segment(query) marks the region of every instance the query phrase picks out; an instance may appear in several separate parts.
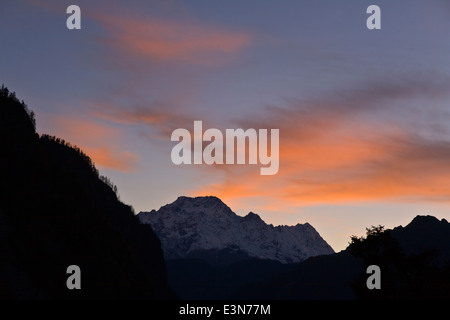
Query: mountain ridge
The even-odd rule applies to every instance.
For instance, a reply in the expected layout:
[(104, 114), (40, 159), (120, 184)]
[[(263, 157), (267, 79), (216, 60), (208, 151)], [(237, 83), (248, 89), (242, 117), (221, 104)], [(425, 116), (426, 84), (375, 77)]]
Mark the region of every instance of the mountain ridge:
[[(143, 298), (164, 299), (177, 298), (167, 283), (166, 268), (159, 240), (149, 226), (141, 225), (131, 207), (119, 201), (117, 194), (105, 180), (101, 178), (92, 160), (78, 148), (73, 146), (61, 139), (47, 135), (39, 135), (36, 131), (34, 113), (3, 85), (0, 90), (0, 247), (0, 299), (96, 299)], [(69, 265), (78, 265), (81, 271), (81, 290), (68, 290), (66, 283), (68, 275), (66, 271)]]
[(300, 262), (311, 256), (334, 253), (334, 251), (309, 223), (301, 224), (294, 226), (275, 226), (265, 223), (257, 213), (251, 212), (243, 217), (236, 214), (221, 200), (215, 196), (197, 197), (193, 198), (182, 196), (172, 203), (163, 206), (158, 210), (153, 210), (149, 212), (141, 212), (137, 215), (142, 223), (149, 224), (160, 239), (166, 259), (195, 258), (204, 258), (215, 265), (219, 262), (211, 260), (214, 255), (226, 255), (232, 260), (233, 255), (242, 256), (236, 260), (254, 258), (275, 260), (284, 263)]

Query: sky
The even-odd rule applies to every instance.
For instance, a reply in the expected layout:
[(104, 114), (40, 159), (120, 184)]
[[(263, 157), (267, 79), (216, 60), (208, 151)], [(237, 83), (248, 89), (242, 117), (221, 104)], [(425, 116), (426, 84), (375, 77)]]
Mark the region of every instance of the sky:
[[(431, 215), (450, 220), (450, 2), (446, 0), (370, 0), (230, 0), (88, 1), (0, 0), (0, 80), (36, 113), (38, 132), (55, 135), (80, 147), (93, 159), (101, 174), (109, 177), (118, 187), (121, 200), (133, 206), (136, 212), (157, 209), (181, 196), (217, 195), (240, 216), (253, 211), (269, 224), (286, 225), (309, 222), (336, 251), (344, 250), (352, 235), (363, 236), (366, 227), (382, 224), (388, 228), (407, 224), (417, 215)], [(233, 129), (279, 129), (280, 167), (277, 175), (261, 176), (257, 165), (173, 165), (170, 154), (176, 143), (171, 141), (171, 133), (179, 127), (192, 131), (195, 119), (203, 121), (204, 128)], [(381, 7), (381, 30), (368, 30), (366, 8), (373, 3)], [(74, 3), (81, 8), (81, 30), (68, 30), (66, 8)]]

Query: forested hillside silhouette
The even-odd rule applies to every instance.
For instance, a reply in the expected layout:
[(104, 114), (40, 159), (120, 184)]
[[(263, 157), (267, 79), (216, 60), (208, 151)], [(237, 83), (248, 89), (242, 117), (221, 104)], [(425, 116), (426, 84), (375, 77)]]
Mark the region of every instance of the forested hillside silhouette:
[[(450, 299), (450, 225), (445, 221), (441, 222), (433, 217), (422, 217), (418, 216), (406, 228), (398, 227), (392, 230), (386, 230), (382, 225), (366, 228), (366, 237), (351, 237), (351, 241), (347, 250), (350, 254), (359, 258), (363, 261), (364, 269), (371, 265), (378, 265), (382, 271), (382, 285), (381, 290), (368, 290), (366, 283), (368, 275), (364, 273), (352, 284), (360, 299)], [(422, 233), (429, 227), (433, 232)]]
[[(445, 219), (441, 220), (431, 216), (417, 216), (405, 227), (400, 226), (388, 231), (381, 225), (367, 228), (365, 237), (352, 236), (348, 248), (338, 253), (310, 258), (294, 266), (289, 270), (268, 280), (246, 284), (237, 291), (235, 297), (240, 299), (339, 300), (361, 299), (366, 300), (405, 300), (450, 299), (450, 224)], [(381, 273), (381, 289), (368, 289), (366, 282), (370, 275), (366, 272), (369, 265), (376, 265), (380, 267)]]
[[(57, 137), (37, 134), (34, 113), (8, 89), (2, 85), (0, 94), (0, 298), (20, 299), (125, 298), (176, 298), (167, 284), (165, 265), (159, 241), (149, 226), (140, 224), (132, 209), (118, 200), (117, 189), (107, 177), (101, 177), (90, 158), (78, 148)], [(81, 269), (81, 290), (67, 290), (66, 283), (68, 276), (66, 270), (69, 265), (78, 265)]]

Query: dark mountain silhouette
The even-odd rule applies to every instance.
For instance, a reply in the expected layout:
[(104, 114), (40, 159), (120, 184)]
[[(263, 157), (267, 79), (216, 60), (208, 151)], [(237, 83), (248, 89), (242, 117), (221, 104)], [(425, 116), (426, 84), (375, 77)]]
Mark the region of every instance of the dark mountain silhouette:
[[(148, 225), (141, 225), (130, 207), (120, 202), (112, 185), (107, 179), (100, 177), (91, 159), (79, 149), (60, 139), (46, 135), (39, 136), (36, 132), (34, 114), (6, 88), (2, 86), (0, 95), (0, 298), (36, 299), (113, 298), (176, 298), (167, 284), (165, 265), (159, 240)], [(66, 270), (69, 265), (78, 265), (81, 269), (81, 290), (68, 290), (66, 286), (67, 275)]]
[(353, 238), (348, 250), (352, 254), (362, 259), (365, 266), (372, 264), (378, 265), (382, 269), (383, 285), (382, 290), (367, 290), (365, 284), (367, 276), (361, 276), (354, 284), (355, 290), (360, 298), (367, 299), (450, 299), (450, 224), (444, 219), (440, 221), (433, 216), (417, 216), (412, 222), (405, 227), (397, 227), (392, 230), (385, 230), (380, 226), (369, 229), (367, 237), (363, 239)]
[[(450, 241), (450, 224), (444, 219), (440, 221), (434, 217), (428, 216), (418, 216), (409, 224), (405, 227), (398, 227), (391, 230), (386, 230), (381, 226), (368, 228), (366, 237), (362, 238), (352, 237), (351, 242), (347, 249), (335, 254), (310, 258), (294, 267), (290, 271), (276, 276), (269, 280), (245, 285), (236, 294), (236, 298), (247, 299), (315, 299), (319, 300), (328, 299), (338, 300), (349, 299), (450, 299), (450, 261), (449, 257)], [(367, 290), (366, 281), (369, 276), (366, 272), (368, 265), (378, 265), (381, 270), (381, 290)]]
[(450, 261), (450, 224), (444, 218), (441, 222), (436, 218), (432, 216), (417, 216), (405, 227), (398, 226), (392, 230), (392, 236), (399, 241), (402, 248), (406, 254), (419, 254), (424, 251), (431, 250), (436, 253), (434, 262), (440, 264)]

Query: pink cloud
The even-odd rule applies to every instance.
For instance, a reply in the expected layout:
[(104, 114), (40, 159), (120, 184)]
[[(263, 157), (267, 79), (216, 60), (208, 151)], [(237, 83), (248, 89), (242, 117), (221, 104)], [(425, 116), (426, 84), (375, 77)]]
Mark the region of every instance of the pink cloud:
[(94, 16), (110, 33), (110, 38), (104, 38), (103, 41), (116, 47), (134, 56), (159, 61), (184, 62), (203, 65), (213, 65), (222, 63), (235, 54), (239, 53), (250, 45), (252, 39), (249, 33), (243, 32), (228, 31), (206, 25), (201, 25), (189, 22), (177, 22), (154, 18), (144, 19), (135, 19), (127, 17), (109, 16), (102, 14), (95, 14)]
[(97, 166), (124, 172), (131, 172), (135, 169), (140, 157), (136, 154), (125, 150), (121, 150), (122, 146), (119, 142), (121, 138), (121, 132), (113, 127), (92, 121), (88, 121), (83, 119), (63, 116), (52, 116), (52, 122), (53, 132), (49, 133), (59, 137), (81, 148), (93, 161)]

